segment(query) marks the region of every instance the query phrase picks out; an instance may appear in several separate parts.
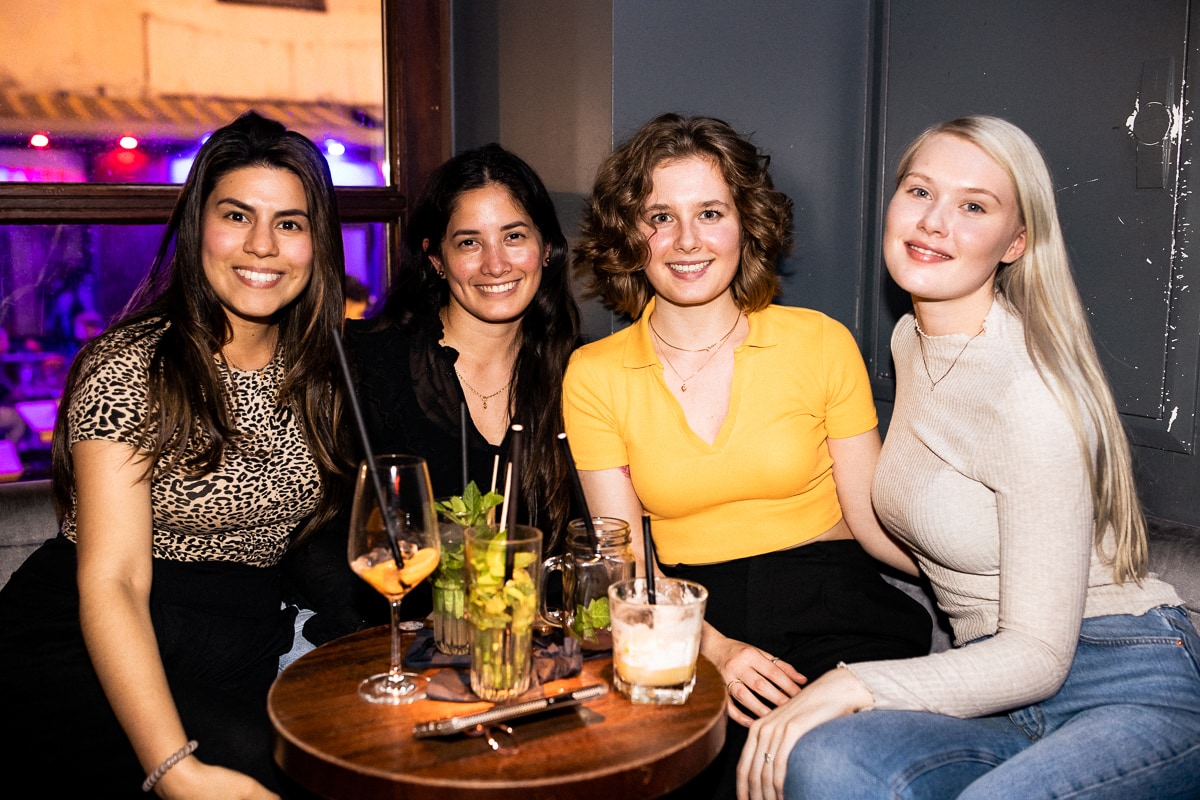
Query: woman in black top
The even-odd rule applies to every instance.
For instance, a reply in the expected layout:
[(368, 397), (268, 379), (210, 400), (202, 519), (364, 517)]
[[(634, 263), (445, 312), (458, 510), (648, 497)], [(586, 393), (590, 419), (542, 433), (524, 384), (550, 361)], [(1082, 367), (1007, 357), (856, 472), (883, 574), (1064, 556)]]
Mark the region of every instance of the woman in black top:
[[(561, 431), (561, 383), (566, 364), (579, 339), (579, 315), (567, 281), (568, 248), (550, 197), (538, 176), (523, 160), (494, 143), (451, 158), (429, 177), (415, 205), (405, 233), (402, 260), (381, 313), (376, 318), (348, 323), (347, 348), (374, 453), (409, 453), (427, 459), (435, 497), (461, 493), (464, 482), (462, 430), (466, 429), (466, 477), (487, 491), (497, 455), (501, 465), (497, 489), (502, 491), (510, 425), (524, 425), (519, 519), (544, 531), (546, 552), (553, 551), (572, 512), (567, 462), (555, 438)], [(294, 564), (303, 602), (316, 612), (303, 628), (306, 639), (316, 644), (387, 618), (387, 604), (349, 572), (344, 553), (348, 519), (344, 513), (295, 555)], [(411, 620), (429, 612), (428, 582), (405, 600), (404, 613)]]

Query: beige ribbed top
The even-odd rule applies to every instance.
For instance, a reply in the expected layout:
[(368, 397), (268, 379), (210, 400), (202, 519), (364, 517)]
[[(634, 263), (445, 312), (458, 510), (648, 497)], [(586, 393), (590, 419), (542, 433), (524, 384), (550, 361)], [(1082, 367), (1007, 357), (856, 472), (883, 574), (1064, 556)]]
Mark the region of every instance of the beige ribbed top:
[(917, 331), (912, 313), (898, 321), (891, 340), (897, 375), (897, 397), (873, 487), (873, 501), (884, 524), (912, 547), (952, 625), (957, 645), (990, 635), (987, 641), (916, 659), (849, 665), (874, 695), (877, 708), (927, 710), (968, 718), (1031, 704), (1052, 695), (1067, 677), (1082, 618), (1115, 614), (1140, 614), (1156, 606), (1182, 602), (1172, 587), (1152, 577), (1140, 584), (1117, 585), (1093, 546), (1093, 513), (1084, 460), (1068, 421), (1040, 377), (1026, 350), (1021, 322), (998, 299), (987, 316), (984, 332), (963, 349), (969, 335), (923, 337)]

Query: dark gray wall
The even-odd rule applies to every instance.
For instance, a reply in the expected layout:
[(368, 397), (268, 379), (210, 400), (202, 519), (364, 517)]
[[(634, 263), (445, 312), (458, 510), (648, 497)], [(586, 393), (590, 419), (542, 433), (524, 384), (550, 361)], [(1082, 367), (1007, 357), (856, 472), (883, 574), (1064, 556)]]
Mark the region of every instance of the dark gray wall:
[(863, 256), (864, 165), (872, 27), (871, 3), (864, 0), (751, 1), (734, 4), (717, 0), (615, 0), (613, 7), (613, 132), (620, 141), (653, 116), (666, 111), (722, 117), (772, 156), (771, 171), (777, 187), (795, 200), (795, 250), (783, 264), (785, 273), (783, 303), (821, 309), (861, 334), (860, 305)]
[[(1200, 526), (1200, 460), (1197, 456), (1197, 375), (1200, 362), (1200, 295), (1191, 288), (1200, 282), (1200, 263), (1189, 256), (1192, 222), (1193, 142), (1186, 119), (1171, 124), (1196, 98), (1195, 32), (1188, 29), (1189, 12), (1196, 27), (1197, 0), (1093, 0), (1082, 17), (1076, 0), (1008, 0), (1004, 3), (965, 3), (960, 0), (886, 0), (880, 30), (879, 116), (874, 133), (879, 143), (878, 185), (891, 187), (894, 167), (908, 141), (928, 125), (966, 114), (993, 114), (1009, 119), (1029, 133), (1044, 151), (1054, 180), (1060, 216), (1077, 283), (1089, 315), (1098, 351), (1132, 442), (1142, 500), (1150, 514)], [(875, 328), (862, 340), (883, 418), (893, 391), (889, 346), (892, 324), (910, 304), (894, 290), (874, 246), (866, 262), (879, 276), (868, 282), (867, 321)], [(870, 241), (878, 241), (884, 195), (872, 213), (877, 223)], [(936, 28), (941, 35), (927, 40), (923, 33)]]
[(450, 36), (451, 60), (451, 109), (452, 149), (456, 153), (478, 146), (500, 141), (500, 81), (499, 2), (492, 0), (451, 0), (451, 32)]
[[(921, 126), (952, 113), (982, 111), (1024, 118), (1040, 105), (1054, 124), (1044, 130), (1071, 146), (1071, 128), (1083, 116), (1044, 98), (1071, 97), (1070, 82), (1089, 83), (1095, 54), (1054, 69), (1036, 68), (1019, 53), (1027, 45), (1039, 53), (1055, 53), (1059, 27), (1076, 25), (1070, 12), (1037, 19), (1020, 13), (1002, 37), (979, 30), (979, 12), (996, 4), (941, 3), (934, 28), (943, 29), (955, 15), (962, 32), (981, 36), (978, 44), (961, 45), (942, 37), (939, 46), (955, 52), (950, 69), (968, 69), (984, 55), (982, 74), (948, 77), (928, 68), (930, 45), (921, 34), (888, 41), (889, 13), (927, 13), (922, 3), (884, 0), (751, 0), (735, 4), (713, 0), (621, 0), (545, 4), (529, 0), (452, 0), (453, 94), (455, 150), (495, 140), (513, 146), (542, 172), (562, 176), (561, 161), (570, 160), (569, 179), (551, 187), (567, 230), (573, 229), (589, 187), (581, 183), (612, 145), (664, 110), (723, 117), (770, 154), (775, 181), (796, 203), (796, 248), (784, 264), (784, 303), (818, 308), (846, 323), (859, 338), (877, 379), (882, 419), (889, 415), (887, 354), (879, 347), (906, 298), (885, 298), (887, 281), (878, 266), (879, 212), (889, 192), (888, 159), (900, 145), (887, 137), (908, 138)], [(1173, 235), (1160, 293), (1143, 292), (1156, 311), (1114, 301), (1133, 296), (1125, 280), (1082, 276), (1084, 294), (1115, 319), (1103, 335), (1120, 344), (1123, 324), (1145, 342), (1146, 326), (1167, 331), (1163, 402), (1151, 401), (1134, 425), (1139, 481), (1150, 514), (1195, 525), (1200, 524), (1200, 458), (1196, 455), (1197, 337), (1196, 267), (1189, 266), (1191, 138), (1184, 129), (1175, 221), (1154, 221)], [(1103, 0), (1115, 22), (1094, 32), (1099, 12), (1079, 21), (1083, 49), (1094, 38), (1096, 54), (1126, 25), (1146, 25), (1135, 13), (1119, 13), (1123, 0)], [(621, 324), (593, 303), (585, 304), (586, 330), (592, 337), (605, 334)], [(1076, 194), (1095, 189), (1094, 175), (1064, 174), (1064, 190)], [(1195, 54), (1200, 0), (1190, 0), (1187, 53)], [(583, 124), (580, 109), (590, 110), (586, 125), (606, 125), (607, 147), (587, 131), (563, 129)], [(1181, 396), (1191, 404), (1174, 424), (1169, 417)], [(1168, 428), (1172, 441), (1155, 445), (1153, 426)], [(541, 138), (570, 140), (570, 146), (532, 147)], [(938, 101), (938, 85), (959, 87), (953, 99)], [(905, 105), (888, 108), (889, 69), (894, 100)], [(1007, 62), (993, 51), (1012, 50)], [(1136, 95), (1139, 76), (1129, 76)], [(1109, 127), (1121, 134), (1123, 120)], [(1140, 267), (1127, 257), (1129, 271)]]

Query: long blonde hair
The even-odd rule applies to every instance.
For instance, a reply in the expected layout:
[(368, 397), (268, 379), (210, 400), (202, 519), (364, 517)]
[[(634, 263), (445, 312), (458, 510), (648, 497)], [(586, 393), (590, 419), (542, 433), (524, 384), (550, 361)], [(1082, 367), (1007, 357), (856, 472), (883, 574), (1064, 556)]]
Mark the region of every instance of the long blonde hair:
[[(988, 116), (970, 116), (935, 125), (921, 134), (906, 150), (897, 169), (897, 183), (902, 180), (921, 145), (938, 134), (957, 136), (979, 147), (1008, 173), (1015, 187), (1026, 236), (1026, 249), (1020, 258), (999, 268), (995, 289), (1023, 322), (1027, 350), (1053, 395), (1068, 416), (1088, 465), (1095, 518), (1095, 543), (1102, 558), (1113, 567), (1116, 582), (1139, 581), (1147, 574), (1146, 524), (1137, 496), (1129, 444), (1110, 388), (1099, 361), (1084, 307), (1074, 282), (1056, 208), (1054, 188), (1044, 156), (1027, 133), (1006, 120)], [(1105, 552), (1102, 541), (1110, 528), (1115, 542), (1114, 552)], [(1094, 450), (1089, 441), (1089, 431), (1095, 438)]]

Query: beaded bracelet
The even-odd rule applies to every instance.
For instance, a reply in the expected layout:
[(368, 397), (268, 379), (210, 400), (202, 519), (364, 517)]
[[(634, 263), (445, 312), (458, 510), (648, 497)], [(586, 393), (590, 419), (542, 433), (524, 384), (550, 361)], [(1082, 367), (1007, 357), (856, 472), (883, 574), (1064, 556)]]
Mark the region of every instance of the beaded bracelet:
[(192, 754), (198, 747), (198, 742), (191, 739), (188, 743), (166, 759), (147, 776), (141, 787), (143, 792), (149, 793), (167, 772), (180, 761)]

